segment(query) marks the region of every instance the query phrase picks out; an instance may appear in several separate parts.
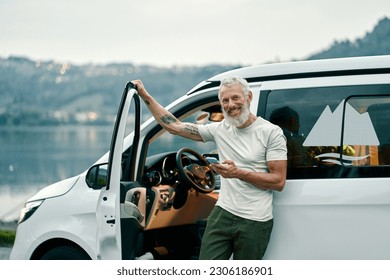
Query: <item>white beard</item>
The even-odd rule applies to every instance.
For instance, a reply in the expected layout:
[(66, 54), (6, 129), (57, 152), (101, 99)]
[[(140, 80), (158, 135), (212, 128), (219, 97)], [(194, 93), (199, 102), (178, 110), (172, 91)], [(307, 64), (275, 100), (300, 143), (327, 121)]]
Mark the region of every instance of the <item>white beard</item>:
[(224, 117), (225, 121), (230, 125), (237, 127), (240, 127), (246, 123), (250, 116), (250, 113), (249, 106), (242, 106), (241, 108), (242, 110), (240, 115), (236, 117), (230, 117), (226, 111), (222, 108), (222, 110)]

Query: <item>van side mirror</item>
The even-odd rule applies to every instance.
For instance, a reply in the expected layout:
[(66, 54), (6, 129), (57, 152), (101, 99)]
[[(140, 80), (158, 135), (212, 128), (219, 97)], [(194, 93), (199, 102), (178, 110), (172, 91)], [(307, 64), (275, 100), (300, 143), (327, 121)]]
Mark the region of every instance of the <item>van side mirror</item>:
[(89, 187), (93, 189), (100, 189), (107, 186), (108, 176), (108, 163), (104, 163), (102, 164), (98, 164), (91, 167), (88, 171), (86, 175), (86, 182)]

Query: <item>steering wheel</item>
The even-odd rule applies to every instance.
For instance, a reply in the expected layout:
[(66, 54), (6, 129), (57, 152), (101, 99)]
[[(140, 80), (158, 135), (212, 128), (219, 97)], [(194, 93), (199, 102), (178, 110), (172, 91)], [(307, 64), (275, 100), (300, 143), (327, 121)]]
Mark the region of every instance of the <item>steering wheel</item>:
[[(182, 148), (177, 152), (176, 157), (176, 161), (179, 175), (181, 179), (182, 183), (189, 186), (202, 193), (210, 193), (215, 189), (216, 185), (216, 181), (215, 176), (213, 171), (205, 159), (200, 154), (193, 150), (189, 148)], [(200, 163), (191, 163), (183, 167), (183, 154), (188, 154), (194, 156)]]

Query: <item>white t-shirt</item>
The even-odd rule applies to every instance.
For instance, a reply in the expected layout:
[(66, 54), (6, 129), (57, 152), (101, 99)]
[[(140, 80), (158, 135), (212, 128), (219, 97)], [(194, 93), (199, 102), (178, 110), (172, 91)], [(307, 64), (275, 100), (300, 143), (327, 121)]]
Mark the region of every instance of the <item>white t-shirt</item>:
[[(262, 118), (258, 117), (250, 126), (241, 129), (230, 125), (224, 121), (217, 123), (213, 123), (199, 126), (199, 132), (204, 142), (212, 141), (216, 143), (220, 161), (229, 160), (233, 160), (238, 168), (258, 172), (269, 172), (267, 165), (267, 161), (276, 160), (287, 160), (287, 155), (286, 140), (281, 129), (277, 126)], [(270, 190), (263, 190), (256, 187), (251, 184), (238, 179), (232, 178), (221, 178), (221, 187), (217, 205), (229, 212), (240, 217), (257, 221), (267, 221), (273, 218), (272, 213), (272, 206), (273, 192)]]

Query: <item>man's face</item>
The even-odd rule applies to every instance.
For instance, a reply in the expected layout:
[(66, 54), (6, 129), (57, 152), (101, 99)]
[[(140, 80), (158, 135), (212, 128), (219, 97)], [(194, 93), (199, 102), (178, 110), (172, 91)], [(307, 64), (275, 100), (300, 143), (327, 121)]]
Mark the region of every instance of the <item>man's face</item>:
[(220, 93), (222, 110), (224, 114), (225, 120), (230, 124), (239, 127), (243, 125), (248, 119), (250, 114), (249, 105), (250, 100), (246, 99), (240, 85), (237, 84), (229, 87), (227, 86), (222, 86)]

